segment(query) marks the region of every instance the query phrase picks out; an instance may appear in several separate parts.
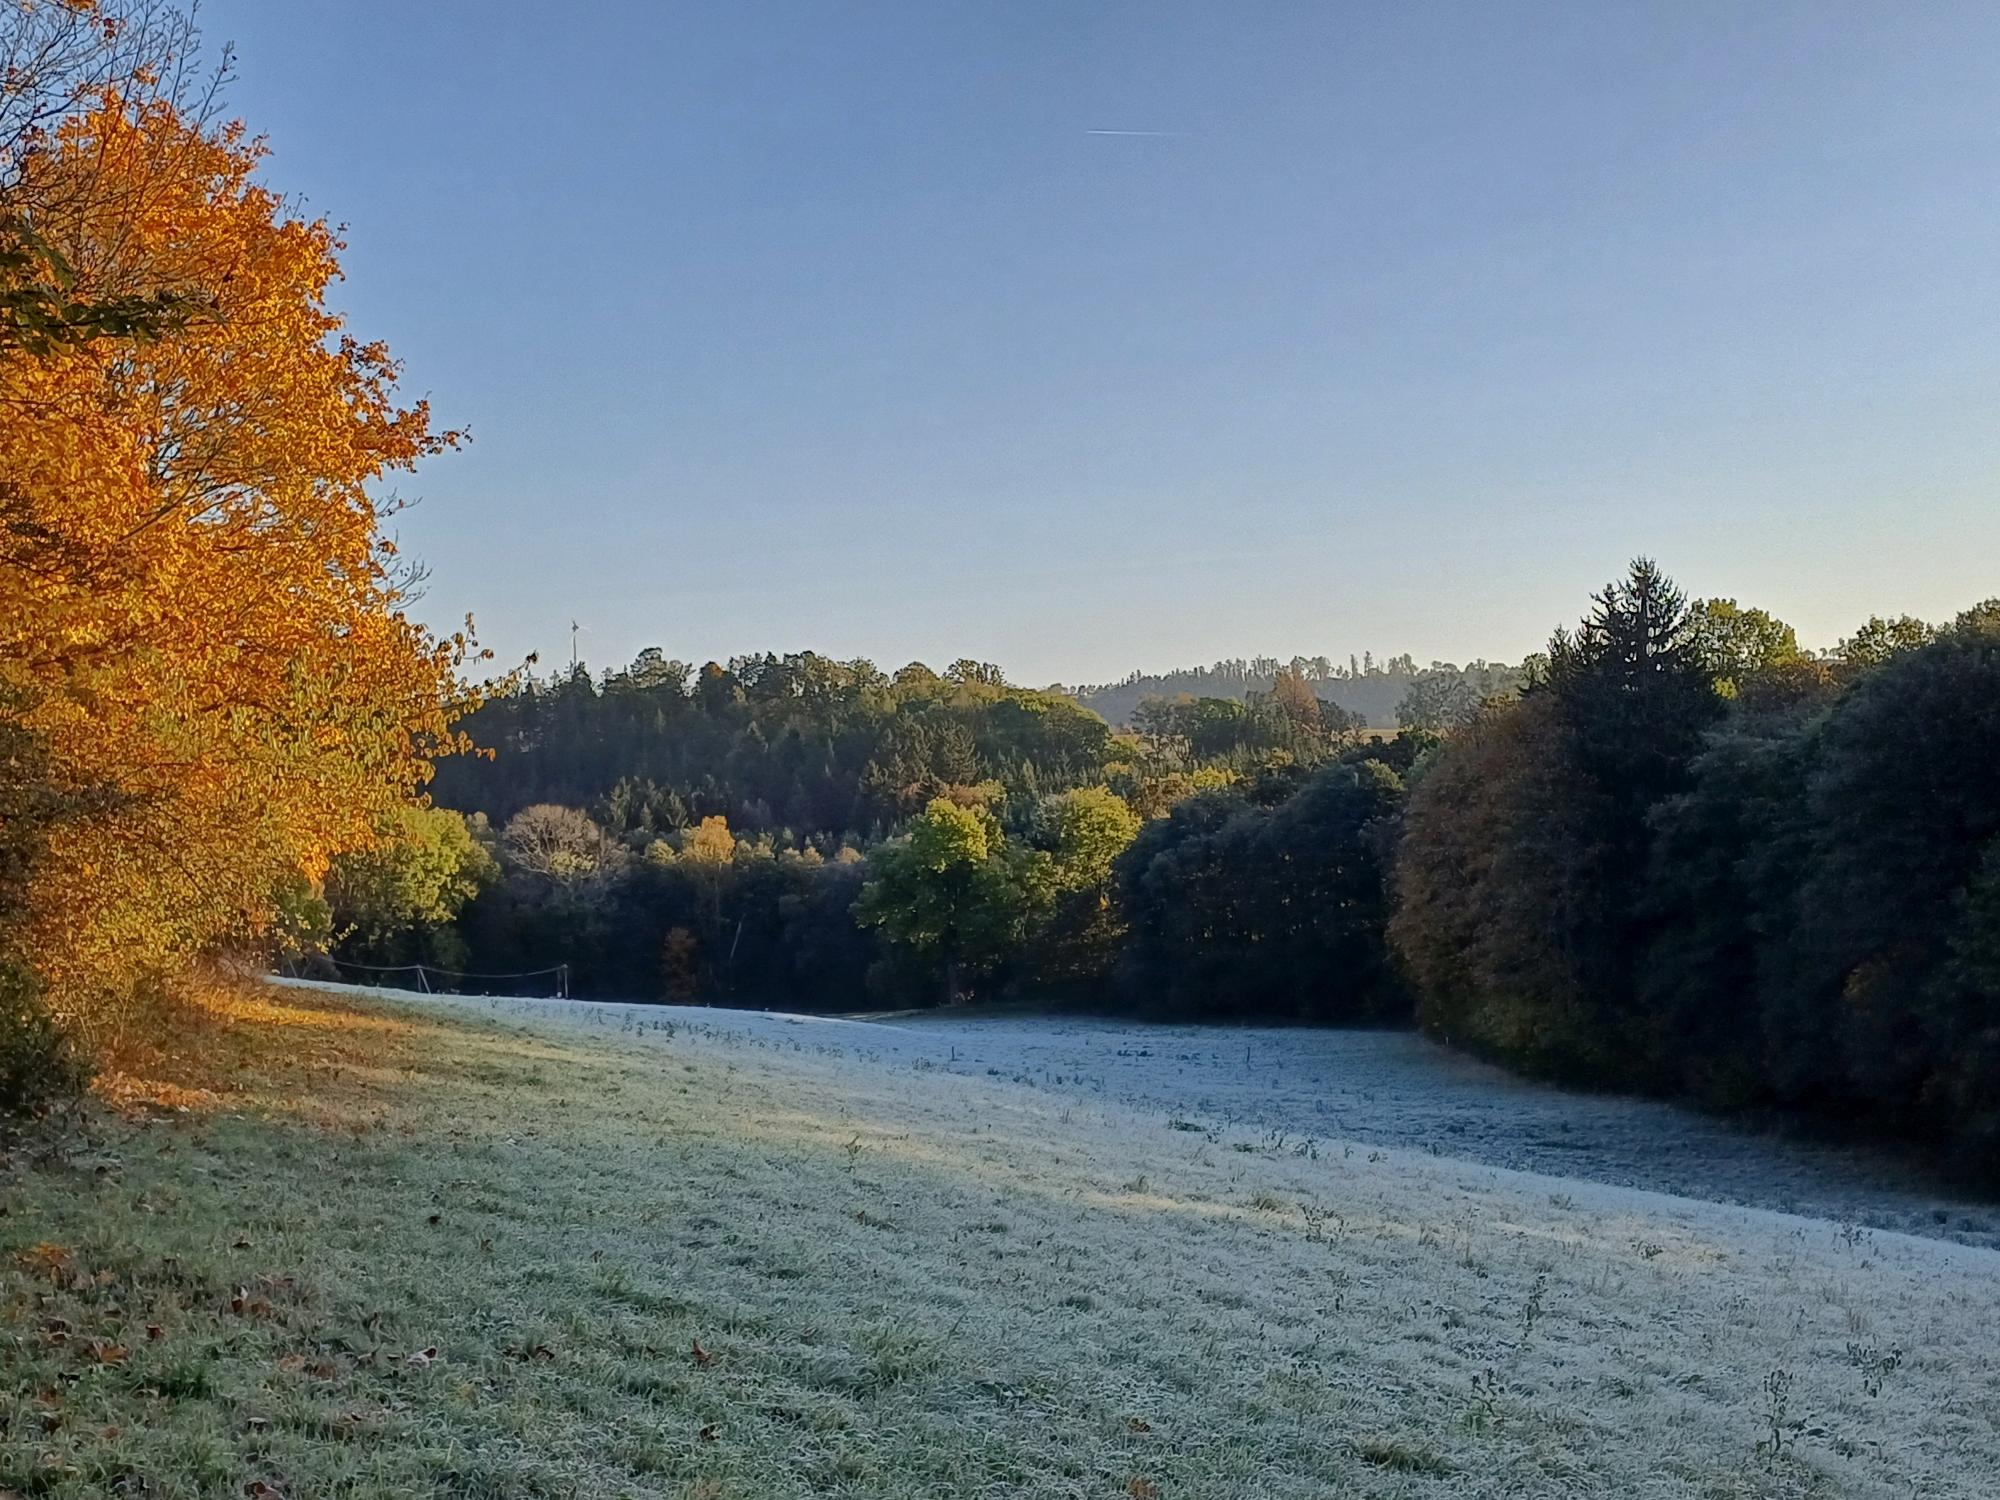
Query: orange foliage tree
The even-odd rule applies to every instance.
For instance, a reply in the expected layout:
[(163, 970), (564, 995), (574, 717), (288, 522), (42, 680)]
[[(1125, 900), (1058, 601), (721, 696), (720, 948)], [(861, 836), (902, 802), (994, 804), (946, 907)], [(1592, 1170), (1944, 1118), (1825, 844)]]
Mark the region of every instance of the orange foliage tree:
[(433, 756), (462, 747), (452, 723), (469, 702), (457, 674), (471, 646), (465, 634), (436, 638), (405, 613), (407, 583), (370, 486), (458, 440), (433, 426), (426, 404), (399, 402), (396, 365), (383, 345), (352, 339), (326, 301), (343, 244), (327, 222), (302, 218), (252, 176), (264, 152), (240, 127), (192, 121), (158, 92), (108, 90), (56, 123), (18, 159), (1, 208), (45, 255), (29, 273), (61, 278), (61, 295), (77, 306), (151, 304), (180, 310), (154, 337), (84, 336), (34, 348), (0, 346), (0, 695), (16, 744), (31, 747), (39, 784), (23, 794), (17, 754), (14, 829), (0, 811), (0, 842), (22, 838), (33, 808), (40, 851), (23, 880), (16, 943), (60, 1012), (92, 1029), (109, 1023), (136, 976), (264, 926), (274, 889), (321, 877), (334, 854), (370, 847), (396, 805), (421, 792)]

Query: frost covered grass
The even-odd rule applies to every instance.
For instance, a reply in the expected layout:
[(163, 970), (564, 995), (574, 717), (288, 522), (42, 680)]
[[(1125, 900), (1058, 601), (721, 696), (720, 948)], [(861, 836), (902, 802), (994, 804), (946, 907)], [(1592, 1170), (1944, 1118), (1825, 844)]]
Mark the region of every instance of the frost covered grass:
[(1452, 1157), (1163, 1112), (890, 1051), (891, 1032), (832, 1022), (716, 1024), (661, 1012), (359, 1002), (288, 992), (227, 1034), (213, 1078), (177, 1085), (166, 1117), (110, 1117), (50, 1153), (17, 1152), (5, 1177), (0, 1490), (56, 1494), (870, 1496), (1987, 1496), (2000, 1463), (2000, 1255), (1974, 1247), (1469, 1163)]

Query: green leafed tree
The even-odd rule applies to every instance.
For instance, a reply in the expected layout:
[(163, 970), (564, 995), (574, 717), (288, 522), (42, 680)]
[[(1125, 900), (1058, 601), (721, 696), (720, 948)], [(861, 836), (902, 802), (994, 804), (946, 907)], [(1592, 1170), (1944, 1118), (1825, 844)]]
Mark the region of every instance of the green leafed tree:
[(411, 805), (399, 810), (386, 837), (376, 849), (337, 858), (326, 880), (326, 892), (334, 933), (355, 951), (386, 960), (396, 941), (446, 926), (482, 888), (498, 879), (498, 868), (488, 851), (473, 837), (463, 816), (451, 810)]
[(1109, 974), (1125, 931), (1112, 891), (1113, 864), (1139, 833), (1143, 820), (1123, 799), (1105, 787), (1085, 788), (1046, 799), (1040, 811), (1038, 836), (1048, 856), (1049, 904), (1028, 940), (1028, 963), (1036, 982), (1062, 989), (1099, 983)]
[(940, 796), (914, 821), (906, 838), (878, 849), (869, 861), (870, 876), (854, 906), (855, 919), (865, 926), (877, 927), (889, 942), (907, 950), (941, 981), (947, 1003), (963, 998), (970, 980), (991, 972), (1015, 947), (1030, 909), (1046, 897), (1049, 886), (1048, 856), (1010, 848), (993, 816), (982, 808), (967, 808)]
[(1802, 654), (1793, 628), (1760, 608), (1740, 606), (1734, 599), (1712, 599), (1695, 602), (1688, 613), (1693, 649), (1721, 694), (1734, 698), (1749, 681), (1798, 661)]
[(1834, 650), (1835, 659), (1850, 672), (1865, 671), (1881, 665), (1895, 656), (1928, 644), (1935, 636), (1936, 630), (1925, 622), (1906, 614), (1894, 617), (1871, 616), (1853, 635), (1843, 639)]

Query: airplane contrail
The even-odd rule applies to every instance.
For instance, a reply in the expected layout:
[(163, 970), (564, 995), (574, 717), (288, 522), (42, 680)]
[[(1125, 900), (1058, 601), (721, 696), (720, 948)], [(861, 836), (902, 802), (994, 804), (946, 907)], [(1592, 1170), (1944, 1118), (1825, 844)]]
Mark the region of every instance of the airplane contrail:
[(1096, 136), (1125, 137), (1180, 137), (1185, 132), (1173, 131), (1106, 129), (1086, 129), (1085, 134)]

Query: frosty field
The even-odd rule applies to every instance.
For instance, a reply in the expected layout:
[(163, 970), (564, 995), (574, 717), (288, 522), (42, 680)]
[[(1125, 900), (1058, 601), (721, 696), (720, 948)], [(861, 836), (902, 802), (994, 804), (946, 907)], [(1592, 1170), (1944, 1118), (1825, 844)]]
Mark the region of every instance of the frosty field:
[[(407, 1004), (269, 991), (223, 1015), (208, 1081), (120, 1080), (124, 1099), (168, 1101), (169, 1114), (111, 1120), (54, 1156), (19, 1152), (5, 1173), (0, 1491), (64, 1494), (855, 1496), (1992, 1496), (2000, 1468), (2000, 1264), (1983, 1210), (1885, 1180), (1878, 1165), (1743, 1137), (1646, 1106), (1544, 1093), (1441, 1058), (1410, 1038), (1141, 1028), (1019, 1018), (862, 1022), (465, 1000)], [(1764, 1206), (1719, 1205), (1657, 1190), (1682, 1185)]]

